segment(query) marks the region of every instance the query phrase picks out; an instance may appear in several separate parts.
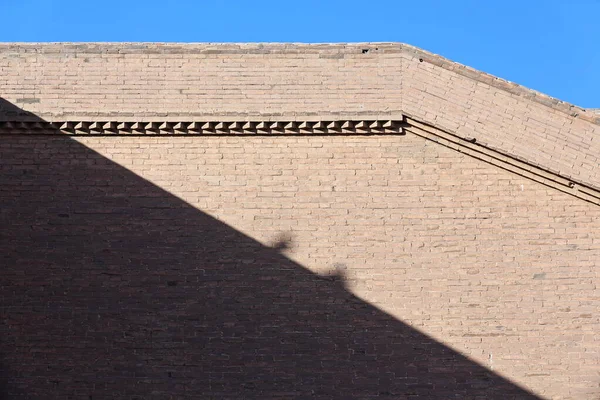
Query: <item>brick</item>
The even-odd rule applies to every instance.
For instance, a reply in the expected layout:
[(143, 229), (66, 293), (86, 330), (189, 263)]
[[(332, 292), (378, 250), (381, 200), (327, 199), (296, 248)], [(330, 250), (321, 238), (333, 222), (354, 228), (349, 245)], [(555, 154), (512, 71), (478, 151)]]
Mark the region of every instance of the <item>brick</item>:
[[(599, 369), (598, 305), (600, 207), (513, 172), (472, 157), (408, 132), (403, 136), (84, 136), (2, 136), (0, 142), (1, 309), (0, 364), (8, 393), (14, 398), (291, 398), (531, 398), (594, 399)], [(37, 44), (0, 46), (0, 82), (6, 102), (35, 97), (41, 101), (18, 104), (41, 118), (92, 121), (185, 121), (191, 119), (242, 121), (257, 115), (270, 115), (283, 121), (405, 114), (426, 122), (589, 184), (599, 183), (597, 126), (586, 118), (569, 116), (557, 102), (401, 44), (298, 45)]]

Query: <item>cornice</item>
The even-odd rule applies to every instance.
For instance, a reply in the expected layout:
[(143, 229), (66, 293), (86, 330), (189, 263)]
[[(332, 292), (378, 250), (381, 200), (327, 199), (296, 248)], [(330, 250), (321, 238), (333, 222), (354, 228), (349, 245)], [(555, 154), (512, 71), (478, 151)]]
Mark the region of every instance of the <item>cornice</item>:
[(0, 135), (98, 135), (102, 136), (121, 135), (194, 135), (199, 136), (214, 135), (301, 134), (325, 135), (330, 134), (403, 134), (404, 120), (345, 120), (206, 120), (196, 121), (83, 121), (79, 120), (61, 121), (10, 121), (0, 122)]

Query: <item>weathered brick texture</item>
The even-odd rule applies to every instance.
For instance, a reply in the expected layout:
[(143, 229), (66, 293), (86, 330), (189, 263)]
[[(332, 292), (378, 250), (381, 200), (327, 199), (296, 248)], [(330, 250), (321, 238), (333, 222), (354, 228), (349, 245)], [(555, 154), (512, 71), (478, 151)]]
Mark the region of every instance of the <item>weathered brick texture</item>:
[[(1, 259), (0, 390), (10, 398), (235, 399), (249, 398), (596, 399), (600, 394), (600, 271), (600, 207), (410, 133), (403, 136), (216, 136), (126, 137), (0, 136), (0, 249)], [(376, 116), (406, 114), (593, 185), (600, 183), (597, 153), (598, 127), (587, 113), (574, 117), (559, 103), (550, 104), (479, 76), (404, 45), (267, 46), (251, 45), (4, 45), (0, 46), (1, 97), (44, 119), (163, 120), (210, 116), (243, 119), (257, 114), (284, 117)]]

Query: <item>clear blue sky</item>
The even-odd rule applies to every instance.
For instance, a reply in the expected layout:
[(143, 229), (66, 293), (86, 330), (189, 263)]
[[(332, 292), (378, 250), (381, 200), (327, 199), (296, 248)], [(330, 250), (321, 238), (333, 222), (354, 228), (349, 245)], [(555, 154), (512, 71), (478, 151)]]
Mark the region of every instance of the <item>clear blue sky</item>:
[(584, 107), (600, 108), (600, 0), (377, 0), (365, 1), (343, 0), (281, 0), (277, 1), (255, 0), (174, 0), (168, 1), (140, 0), (0, 0), (0, 41), (151, 41), (174, 42), (342, 42), (395, 41), (408, 43), (442, 55), (451, 59)]

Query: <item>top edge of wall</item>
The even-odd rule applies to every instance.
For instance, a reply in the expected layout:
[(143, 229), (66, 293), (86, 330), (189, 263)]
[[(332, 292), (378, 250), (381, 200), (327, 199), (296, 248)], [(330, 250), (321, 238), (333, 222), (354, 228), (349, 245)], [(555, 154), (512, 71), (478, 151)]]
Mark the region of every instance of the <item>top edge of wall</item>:
[(142, 55), (146, 54), (171, 55), (171, 57), (182, 57), (187, 54), (221, 55), (270, 54), (316, 54), (320, 57), (329, 58), (337, 58), (346, 54), (368, 56), (401, 53), (415, 61), (429, 63), (469, 78), (543, 105), (596, 125), (600, 125), (600, 113), (586, 109), (512, 82), (475, 69), (422, 49), (405, 43), (397, 42), (318, 43), (213, 43), (123, 42), (84, 42), (12, 43), (0, 42), (0, 53), (22, 56), (44, 54), (62, 54), (72, 57), (84, 56), (88, 54), (123, 54)]
[(388, 42), (344, 43), (170, 43), (148, 42), (87, 42), (19, 43), (0, 43), (0, 52), (9, 52), (43, 54), (60, 53), (109, 54), (225, 54), (237, 53), (242, 54), (299, 53), (339, 52), (360, 53), (364, 54), (372, 52), (400, 52), (405, 44)]

